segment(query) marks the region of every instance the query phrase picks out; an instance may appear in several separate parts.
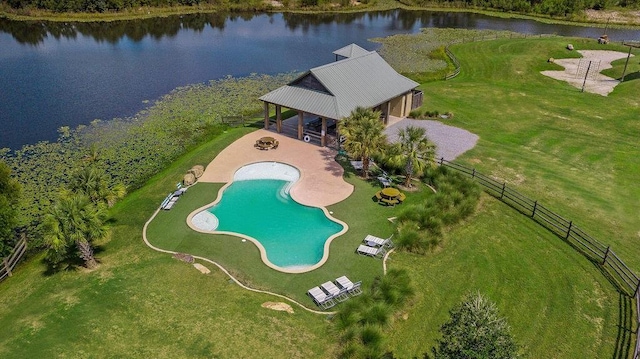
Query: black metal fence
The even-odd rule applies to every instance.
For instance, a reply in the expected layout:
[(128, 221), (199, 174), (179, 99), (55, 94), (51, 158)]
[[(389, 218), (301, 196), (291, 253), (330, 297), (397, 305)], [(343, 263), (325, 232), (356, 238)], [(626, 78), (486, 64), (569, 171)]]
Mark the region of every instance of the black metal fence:
[(485, 191), (525, 215), (531, 218), (550, 231), (562, 238), (576, 250), (607, 273), (611, 280), (621, 293), (630, 297), (634, 297), (636, 302), (635, 331), (636, 343), (632, 359), (638, 359), (640, 355), (640, 330), (636, 330), (640, 325), (640, 279), (615, 253), (611, 248), (583, 231), (571, 221), (554, 212), (537, 201), (526, 196), (507, 186), (506, 182), (499, 182), (471, 168), (441, 158), (437, 164), (455, 170), (468, 176), (484, 187)]

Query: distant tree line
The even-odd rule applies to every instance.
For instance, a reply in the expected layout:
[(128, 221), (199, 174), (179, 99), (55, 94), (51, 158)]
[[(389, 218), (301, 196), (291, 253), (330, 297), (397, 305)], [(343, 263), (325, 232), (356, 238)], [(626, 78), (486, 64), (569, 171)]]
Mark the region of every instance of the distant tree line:
[(587, 9), (601, 10), (616, 7), (636, 7), (640, 6), (640, 0), (399, 0), (407, 5), (424, 6), (473, 7), (478, 8), (493, 9), (502, 11), (539, 14), (554, 16), (566, 16), (574, 14)]
[[(241, 11), (245, 10), (249, 11), (264, 10), (271, 7), (270, 3), (260, 0), (2, 0), (13, 9), (36, 9), (47, 10), (55, 12), (77, 12), (98, 13), (119, 11), (129, 9), (134, 9), (142, 7), (158, 7), (191, 6), (205, 5), (210, 8), (214, 8), (222, 10), (237, 10)], [(343, 7), (350, 7), (350, 0), (280, 0), (283, 7), (288, 9), (295, 8), (306, 8), (311, 7), (321, 9), (334, 9), (334, 5), (338, 4)], [(361, 0), (360, 3), (367, 4), (371, 0)]]
[(253, 9), (264, 8), (263, 2), (259, 0), (5, 0), (10, 7), (15, 9), (34, 8), (59, 12), (93, 12), (93, 13), (123, 10), (144, 7), (161, 7), (184, 6), (209, 5), (222, 8), (220, 9), (236, 8), (248, 10)]

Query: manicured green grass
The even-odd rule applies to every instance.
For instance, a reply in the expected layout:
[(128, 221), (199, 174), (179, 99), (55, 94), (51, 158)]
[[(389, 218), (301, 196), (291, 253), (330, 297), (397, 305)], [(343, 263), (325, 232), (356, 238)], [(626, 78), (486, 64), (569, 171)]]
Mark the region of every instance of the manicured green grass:
[[(568, 84), (540, 75), (540, 71), (561, 68), (545, 61), (549, 58), (579, 57), (578, 53), (565, 50), (566, 43), (572, 43), (578, 49), (599, 49), (629, 51), (627, 47), (598, 45), (594, 40), (569, 38), (546, 38), (540, 39), (487, 41), (451, 46), (452, 50), (461, 61), (463, 73), (454, 80), (423, 85), (426, 106), (456, 114), (449, 124), (464, 128), (480, 136), (477, 146), (460, 159), (484, 173), (505, 181), (530, 197), (539, 200), (613, 248), (635, 271), (640, 271), (639, 208), (640, 188), (636, 183), (640, 175), (640, 147), (638, 143), (640, 103), (637, 95), (640, 91), (638, 56), (640, 52), (636, 50), (627, 72), (629, 81), (622, 82), (608, 97), (582, 92)], [(624, 60), (618, 60), (607, 74), (618, 78), (622, 73)]]
[(429, 350), (439, 336), (439, 328), (448, 318), (448, 311), (460, 301), (465, 294), (479, 291), (497, 303), (500, 312), (511, 326), (516, 342), (524, 348), (528, 358), (623, 358), (628, 356), (613, 356), (617, 346), (628, 346), (628, 341), (618, 345), (618, 294), (597, 268), (559, 239), (529, 219), (490, 197), (484, 195), (481, 212), (447, 234), (445, 248), (426, 257), (403, 253), (393, 254), (389, 267), (407, 269), (417, 290), (414, 302), (398, 315), (389, 333), (391, 348), (399, 358), (418, 357)]
[(371, 199), (379, 188), (376, 182), (371, 181), (367, 182), (357, 177), (352, 173), (348, 173), (346, 179), (355, 185), (355, 192), (347, 199), (328, 208), (335, 217), (349, 224), (348, 232), (332, 241), (328, 261), (320, 268), (310, 272), (298, 274), (286, 274), (270, 268), (261, 261), (258, 248), (249, 241), (243, 242), (239, 237), (198, 233), (187, 227), (186, 220), (189, 213), (198, 208), (214, 201), (222, 184), (198, 184), (189, 189), (172, 210), (159, 213), (148, 228), (147, 237), (154, 246), (171, 251), (184, 252), (209, 258), (219, 263), (236, 275), (245, 283), (255, 288), (270, 290), (293, 298), (310, 307), (314, 307), (313, 303), (305, 294), (309, 288), (347, 274), (353, 281), (362, 280), (365, 287), (371, 284), (373, 278), (382, 274), (381, 261), (355, 254), (355, 250), (367, 234), (372, 234), (382, 237), (387, 237), (393, 233), (393, 225), (387, 218), (394, 217), (408, 205), (426, 200), (432, 192), (428, 190), (419, 192), (407, 193), (407, 199), (403, 205), (392, 207), (380, 206)]
[[(260, 308), (261, 303), (280, 299), (244, 291), (211, 266), (212, 274), (204, 276), (190, 266), (144, 246), (141, 228), (167, 194), (193, 164), (207, 164), (221, 149), (252, 129), (234, 129), (188, 153), (113, 208), (112, 236), (102, 244), (97, 255), (102, 264), (93, 272), (75, 271), (46, 275), (44, 266), (36, 259), (21, 266), (14, 276), (0, 284), (0, 355), (4, 358), (71, 357), (215, 357), (226, 358), (249, 357), (334, 357), (339, 350), (335, 333), (326, 317), (308, 313), (294, 306), (294, 315)], [(538, 75), (539, 70), (553, 67), (545, 59), (565, 56), (564, 45), (570, 41), (579, 49), (588, 44), (578, 39), (499, 40), (452, 46), (462, 65), (462, 74), (453, 81), (425, 84), (426, 105), (456, 114), (450, 123), (481, 135), (479, 143), (461, 159), (487, 173), (505, 179), (520, 190), (539, 199), (607, 242), (628, 261), (636, 265), (637, 202), (640, 189), (633, 186), (638, 175), (638, 80), (623, 83), (607, 98), (579, 93), (575, 88)], [(481, 291), (494, 301), (513, 328), (516, 339), (535, 358), (629, 357), (628, 308), (598, 269), (562, 241), (516, 211), (484, 195), (478, 214), (447, 232), (442, 248), (426, 257), (400, 253), (391, 255), (390, 267), (408, 269), (417, 295), (386, 329), (388, 348), (399, 357), (419, 356), (435, 342), (439, 325), (447, 319), (447, 312), (467, 291)], [(329, 261), (319, 270), (304, 274), (283, 274), (267, 268), (260, 260), (256, 246), (233, 237), (198, 234), (186, 228), (185, 218), (190, 211), (214, 200), (221, 184), (199, 184), (190, 189), (171, 211), (160, 213), (149, 228), (149, 240), (163, 248), (203, 255), (221, 263), (248, 285), (288, 295), (311, 307), (306, 289), (344, 274), (367, 285), (382, 272), (380, 261), (356, 255), (353, 251), (367, 233), (388, 236), (393, 230), (388, 219), (415, 202), (429, 200), (429, 191), (409, 193), (407, 203), (392, 209), (379, 206), (370, 200), (378, 187), (349, 174), (346, 179), (356, 187), (354, 195), (328, 209), (350, 226), (350, 231), (332, 243)], [(638, 72), (637, 59), (631, 71)], [(622, 71), (619, 63), (612, 71)]]
[(146, 247), (142, 240), (142, 226), (183, 173), (195, 163), (208, 163), (219, 151), (249, 129), (235, 129), (189, 153), (153, 179), (143, 188), (131, 194), (114, 208), (111, 239), (102, 244), (97, 255), (102, 265), (92, 272), (75, 271), (46, 276), (44, 267), (36, 258), (21, 266), (14, 276), (0, 285), (0, 355), (4, 358), (86, 357), (171, 358), (251, 357), (258, 351), (264, 357), (317, 357), (333, 351), (334, 341), (327, 333), (327, 318), (296, 309), (294, 315), (261, 308), (263, 302), (276, 300), (272, 296), (249, 293), (229, 281), (219, 270), (205, 277), (192, 267)]

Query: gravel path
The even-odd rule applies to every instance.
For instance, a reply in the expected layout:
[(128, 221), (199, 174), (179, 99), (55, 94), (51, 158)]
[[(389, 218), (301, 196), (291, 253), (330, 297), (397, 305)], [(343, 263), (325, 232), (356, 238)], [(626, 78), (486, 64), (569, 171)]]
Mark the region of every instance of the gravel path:
[(448, 161), (451, 161), (474, 147), (480, 137), (466, 130), (444, 124), (438, 121), (428, 120), (403, 119), (387, 127), (385, 131), (390, 142), (397, 142), (398, 138), (398, 131), (409, 126), (426, 128), (426, 137), (436, 145), (436, 159), (443, 158)]

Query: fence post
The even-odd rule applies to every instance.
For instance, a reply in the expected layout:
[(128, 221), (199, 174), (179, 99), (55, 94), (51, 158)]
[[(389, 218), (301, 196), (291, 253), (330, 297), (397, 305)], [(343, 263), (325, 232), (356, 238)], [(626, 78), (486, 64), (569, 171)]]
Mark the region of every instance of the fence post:
[(506, 186), (506, 182), (504, 182), (502, 188), (500, 198), (501, 199), (503, 198)]
[(11, 269), (7, 261), (7, 259), (6, 257), (3, 261), (3, 264), (7, 273), (10, 278), (12, 275)]
[(565, 239), (568, 239), (570, 235), (570, 233), (572, 229), (572, 221), (569, 222), (569, 228), (568, 226), (567, 233)]
[(602, 263), (603, 267), (606, 263), (608, 256), (608, 255), (610, 251), (610, 246), (607, 246), (607, 247), (604, 258)]
[(535, 215), (537, 208), (537, 200), (536, 201), (535, 199), (534, 204), (533, 210), (531, 216), (533, 218)]
[(444, 158), (442, 156), (440, 160), (439, 159), (440, 165), (443, 165)]
[(475, 178), (475, 174), (476, 172), (475, 167), (472, 172), (472, 178)]

